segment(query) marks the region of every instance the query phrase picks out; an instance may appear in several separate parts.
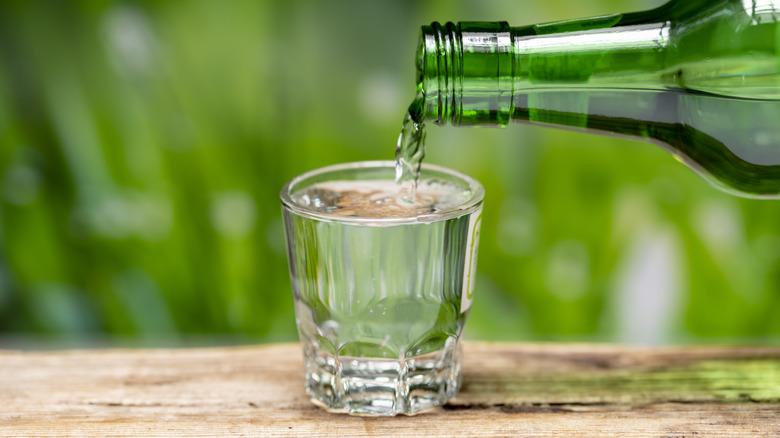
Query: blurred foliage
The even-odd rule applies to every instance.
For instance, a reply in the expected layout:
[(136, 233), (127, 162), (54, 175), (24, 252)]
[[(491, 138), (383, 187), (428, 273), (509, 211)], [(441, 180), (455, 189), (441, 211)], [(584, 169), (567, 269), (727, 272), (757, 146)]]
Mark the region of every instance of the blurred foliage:
[[(296, 335), (278, 195), (283, 182), (306, 170), (338, 162), (391, 158), (404, 110), (414, 95), (414, 55), (419, 26), (432, 21), (505, 20), (514, 25), (645, 9), (663, 3), (649, 0), (549, 1), (373, 1), (347, 0), (132, 2), (83, 0), (38, 2), (8, 1), (0, 5), (0, 334), (54, 335), (66, 342), (98, 336), (129, 336), (150, 341), (219, 334), (252, 341), (294, 340)], [(526, 126), (503, 129), (429, 128), (427, 161), (459, 169), (482, 180), (487, 190), (476, 299), (466, 336), (470, 338), (514, 340), (574, 339), (640, 342), (777, 341), (780, 325), (780, 203), (739, 199), (716, 191), (658, 147), (632, 141)]]

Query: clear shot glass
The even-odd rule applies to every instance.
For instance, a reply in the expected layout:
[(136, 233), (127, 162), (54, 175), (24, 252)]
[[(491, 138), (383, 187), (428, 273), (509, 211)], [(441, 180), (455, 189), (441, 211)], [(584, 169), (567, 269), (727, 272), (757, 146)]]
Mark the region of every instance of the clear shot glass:
[(412, 414), (443, 404), (455, 395), (460, 384), (460, 339), (472, 302), (484, 190), (480, 183), (468, 176), (446, 168), (430, 165), (423, 165), (414, 204), (401, 197), (394, 182), (395, 163), (387, 161), (349, 163), (317, 169), (296, 177), (284, 186), (281, 196), (296, 317), (304, 360), (305, 387), (314, 403), (334, 412), (376, 415)]

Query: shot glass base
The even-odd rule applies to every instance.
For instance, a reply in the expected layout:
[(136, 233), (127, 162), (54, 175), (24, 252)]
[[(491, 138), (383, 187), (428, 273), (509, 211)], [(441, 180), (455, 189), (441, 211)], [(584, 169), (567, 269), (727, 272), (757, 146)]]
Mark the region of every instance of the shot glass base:
[(399, 414), (412, 415), (444, 404), (457, 393), (460, 382), (460, 351), (458, 342), (451, 338), (443, 350), (423, 355), (394, 359), (337, 356), (314, 349), (304, 349), (306, 389), (315, 404), (333, 412), (366, 415), (390, 416)]

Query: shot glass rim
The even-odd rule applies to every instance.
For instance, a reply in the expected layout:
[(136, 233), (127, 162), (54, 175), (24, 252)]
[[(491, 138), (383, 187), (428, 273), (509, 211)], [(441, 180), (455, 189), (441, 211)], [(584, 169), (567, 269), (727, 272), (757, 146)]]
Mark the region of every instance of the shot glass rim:
[(446, 174), (462, 181), (472, 190), (472, 196), (464, 202), (454, 207), (433, 213), (422, 215), (406, 217), (381, 218), (369, 217), (349, 217), (328, 213), (319, 212), (305, 207), (293, 201), (291, 195), (291, 189), (303, 181), (319, 175), (351, 169), (378, 168), (395, 168), (395, 162), (387, 160), (363, 161), (342, 163), (322, 167), (305, 172), (293, 178), (283, 186), (280, 195), (283, 207), (297, 215), (319, 220), (367, 226), (381, 226), (435, 222), (455, 218), (471, 213), (481, 206), (484, 196), (484, 187), (473, 177), (446, 167), (427, 163), (422, 164), (423, 171), (432, 171)]

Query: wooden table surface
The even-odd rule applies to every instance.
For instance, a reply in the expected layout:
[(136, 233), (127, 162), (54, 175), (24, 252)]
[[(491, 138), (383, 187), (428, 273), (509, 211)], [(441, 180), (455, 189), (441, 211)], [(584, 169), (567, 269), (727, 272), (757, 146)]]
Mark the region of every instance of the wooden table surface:
[(301, 352), (297, 343), (234, 348), (123, 350), (78, 350), (43, 352), (0, 351), (0, 436), (211, 436), (416, 436), (594, 437), (599, 436), (679, 437), (780, 437), (780, 348), (765, 347), (723, 348), (666, 347), (652, 348), (595, 345), (466, 343), (464, 347), (464, 385), (458, 397), (443, 407), (413, 417), (373, 418), (331, 414), (312, 405), (303, 390)]

